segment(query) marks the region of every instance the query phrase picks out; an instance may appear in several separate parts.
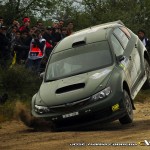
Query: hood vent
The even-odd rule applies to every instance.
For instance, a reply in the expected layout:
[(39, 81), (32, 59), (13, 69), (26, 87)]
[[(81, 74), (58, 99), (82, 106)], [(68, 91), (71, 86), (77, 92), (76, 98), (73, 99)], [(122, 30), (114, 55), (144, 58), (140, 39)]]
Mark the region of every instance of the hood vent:
[(86, 44), (86, 37), (82, 37), (75, 39), (73, 42), (72, 47), (74, 47), (81, 46)]
[(80, 89), (85, 87), (85, 83), (78, 83), (80, 84), (75, 84), (63, 87), (56, 90), (56, 94), (59, 94), (71, 91)]

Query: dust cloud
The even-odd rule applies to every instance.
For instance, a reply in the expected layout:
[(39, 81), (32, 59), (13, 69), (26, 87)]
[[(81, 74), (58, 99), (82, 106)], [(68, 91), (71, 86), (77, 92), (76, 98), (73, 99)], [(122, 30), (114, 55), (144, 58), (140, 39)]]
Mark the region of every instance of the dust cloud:
[(36, 130), (51, 130), (51, 132), (54, 128), (54, 125), (49, 121), (45, 121), (44, 119), (40, 118), (36, 118), (32, 116), (30, 111), (25, 104), (21, 103), (22, 102), (17, 102), (16, 105), (15, 114), (15, 118), (21, 120), (24, 124), (25, 125), (30, 128), (32, 128)]

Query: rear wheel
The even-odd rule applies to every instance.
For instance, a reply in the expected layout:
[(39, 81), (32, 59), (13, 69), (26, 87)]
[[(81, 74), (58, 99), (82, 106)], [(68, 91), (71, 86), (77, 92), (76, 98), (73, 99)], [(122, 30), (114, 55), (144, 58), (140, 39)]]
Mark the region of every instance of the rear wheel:
[(123, 103), (125, 110), (125, 116), (119, 119), (119, 120), (121, 124), (126, 124), (134, 122), (133, 121), (133, 110), (132, 106), (131, 99), (127, 91), (125, 89), (124, 91), (124, 96)]

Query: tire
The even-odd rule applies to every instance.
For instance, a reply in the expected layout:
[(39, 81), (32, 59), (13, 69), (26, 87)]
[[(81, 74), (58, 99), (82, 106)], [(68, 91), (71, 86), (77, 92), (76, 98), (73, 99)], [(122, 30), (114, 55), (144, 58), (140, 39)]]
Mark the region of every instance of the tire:
[(124, 96), (123, 103), (125, 110), (125, 116), (119, 119), (119, 120), (121, 124), (126, 124), (134, 122), (133, 121), (133, 109), (130, 96), (129, 95), (127, 91), (126, 90), (122, 91), (124, 92)]
[(146, 89), (150, 88), (150, 66), (147, 60), (145, 58), (144, 63), (145, 67), (145, 71), (147, 78), (146, 82), (145, 83), (143, 88)]

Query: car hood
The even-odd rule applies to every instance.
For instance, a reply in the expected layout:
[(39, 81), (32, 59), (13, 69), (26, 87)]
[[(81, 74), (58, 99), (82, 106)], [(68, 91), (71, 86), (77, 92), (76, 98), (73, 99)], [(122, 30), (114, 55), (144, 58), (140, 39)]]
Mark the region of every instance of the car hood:
[[(103, 89), (104, 89), (107, 83), (111, 73), (113, 69), (113, 67), (112, 66), (107, 68), (89, 72), (87, 73), (77, 75), (59, 80), (48, 82), (43, 82), (38, 93), (40, 97), (40, 101), (42, 100), (44, 104), (45, 104), (48, 106), (60, 105), (61, 104), (68, 103), (82, 99), (89, 97), (97, 92), (98, 92)], [(38, 101), (36, 101), (36, 104), (38, 104)]]

